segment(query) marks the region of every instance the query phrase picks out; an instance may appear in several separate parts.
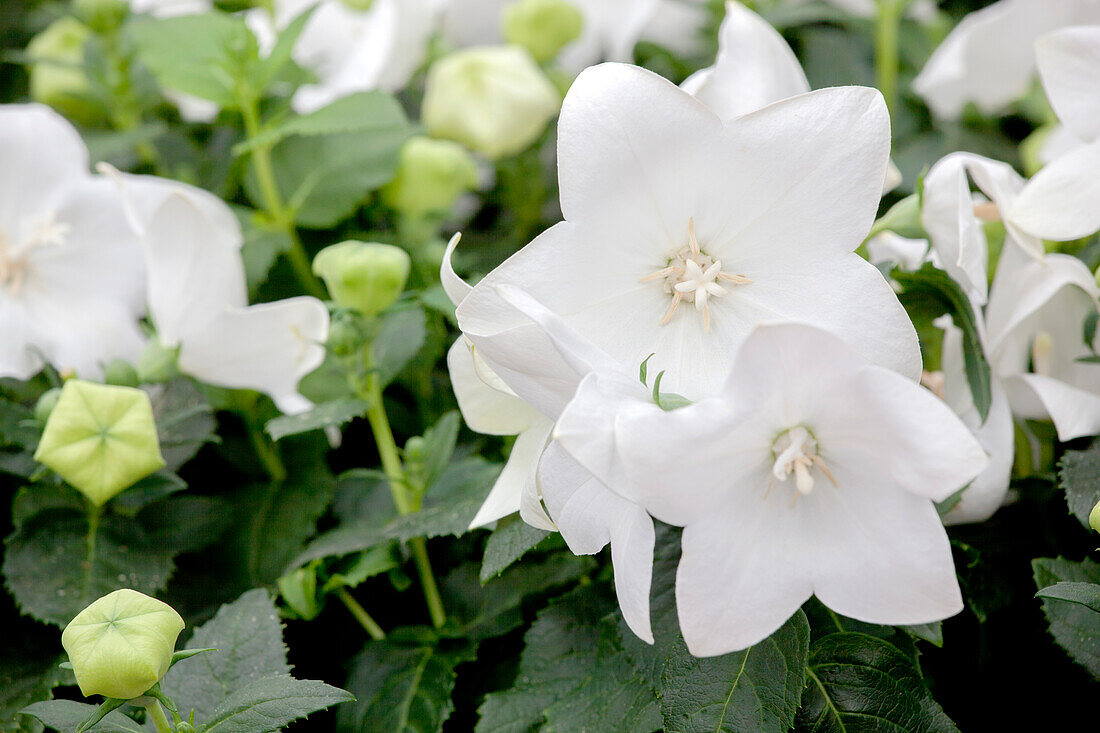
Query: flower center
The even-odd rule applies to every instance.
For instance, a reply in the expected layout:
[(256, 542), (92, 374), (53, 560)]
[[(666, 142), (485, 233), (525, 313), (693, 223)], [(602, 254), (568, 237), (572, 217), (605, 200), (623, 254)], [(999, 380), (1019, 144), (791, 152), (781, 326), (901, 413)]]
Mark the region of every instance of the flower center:
[(0, 287), (7, 290), (12, 298), (16, 298), (32, 270), (30, 259), (31, 252), (42, 246), (62, 246), (71, 228), (68, 224), (57, 222), (50, 215), (29, 228), (30, 235), (17, 244), (12, 241), (4, 230), (0, 227)]
[(672, 301), (659, 325), (665, 325), (670, 322), (681, 302), (694, 303), (696, 311), (701, 314), (705, 333), (710, 331), (709, 297), (724, 297), (728, 292), (719, 282), (727, 282), (736, 285), (750, 284), (752, 280), (743, 275), (724, 272), (721, 263), (702, 250), (696, 237), (693, 219), (688, 219), (688, 245), (669, 252), (668, 260), (665, 267), (640, 278), (639, 282), (660, 281), (664, 291), (671, 296)]
[(1046, 376), (1050, 376), (1052, 371), (1052, 365), (1053, 341), (1051, 334), (1046, 331), (1040, 331), (1035, 336), (1031, 347), (1032, 371), (1036, 374)]
[(774, 461), (772, 469), (772, 477), (785, 483), (793, 472), (795, 479), (796, 492), (795, 499), (800, 495), (807, 495), (811, 493), (815, 483), (813, 472), (815, 467), (836, 487), (836, 482), (829, 469), (818, 454), (818, 443), (809, 430), (803, 426), (796, 426), (786, 431), (778, 437), (772, 447)]

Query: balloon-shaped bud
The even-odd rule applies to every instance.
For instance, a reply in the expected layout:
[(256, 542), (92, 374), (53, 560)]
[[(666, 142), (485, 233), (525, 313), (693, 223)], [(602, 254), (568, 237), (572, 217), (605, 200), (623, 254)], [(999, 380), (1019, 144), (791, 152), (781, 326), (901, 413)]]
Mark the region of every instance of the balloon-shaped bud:
[(339, 305), (356, 311), (368, 317), (376, 315), (397, 300), (403, 290), (411, 265), (410, 257), (402, 248), (387, 244), (347, 241), (324, 248), (313, 260), (313, 272), (324, 281), (332, 297)]
[(382, 189), (381, 194), (386, 204), (409, 216), (417, 217), (436, 212), (446, 212), (460, 195), (475, 188), (478, 182), (478, 171), (472, 156), (460, 145), (448, 140), (439, 140), (423, 137), (413, 137), (402, 146), (396, 177)]
[(1091, 511), (1089, 517), (1089, 523), (1093, 530), (1100, 533), (1100, 502), (1098, 502)]
[(506, 42), (525, 47), (538, 62), (550, 61), (568, 44), (580, 36), (584, 20), (582, 13), (574, 4), (565, 0), (521, 0), (505, 7), (503, 14), (503, 34)]
[(65, 16), (53, 22), (31, 40), (26, 49), (27, 55), (32, 61), (29, 71), (29, 85), (32, 98), (53, 107), (73, 119), (88, 124), (98, 121), (102, 116), (103, 108), (92, 98), (89, 82), (83, 68), (85, 45), (92, 36), (91, 29), (73, 17)]
[(48, 420), (60, 398), (61, 392), (61, 388), (52, 388), (42, 394), (35, 405), (34, 412), (36, 418), (40, 423), (45, 424)]
[(104, 368), (104, 379), (105, 383), (119, 386), (136, 387), (139, 383), (139, 378), (138, 373), (134, 366), (122, 359), (114, 359), (107, 364)]
[(456, 141), (493, 159), (520, 152), (533, 143), (560, 109), (561, 97), (557, 89), (542, 71), (526, 49), (514, 46), (468, 48), (451, 54), (433, 64), (427, 75), (422, 111), (422, 120), (431, 135)]
[(63, 630), (62, 641), (81, 691), (85, 696), (100, 695), (112, 698), (129, 699), (141, 696), (162, 678), (170, 666), (176, 641), (185, 624), (179, 614), (167, 604), (134, 590), (121, 589), (102, 597), (80, 612)]
[(104, 385), (73, 379), (65, 384), (56, 405), (50, 414), (34, 458), (57, 473), (96, 506), (100, 506), (134, 483), (164, 466), (150, 400), (146, 393), (136, 388)]

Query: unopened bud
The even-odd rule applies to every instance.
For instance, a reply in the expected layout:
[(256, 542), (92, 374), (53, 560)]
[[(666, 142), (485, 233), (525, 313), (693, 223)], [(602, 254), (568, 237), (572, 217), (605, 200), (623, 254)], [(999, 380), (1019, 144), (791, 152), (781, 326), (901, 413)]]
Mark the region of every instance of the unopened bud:
[(1100, 533), (1100, 502), (1098, 502), (1091, 511), (1089, 517), (1089, 523), (1093, 530)]
[(185, 624), (179, 614), (167, 604), (134, 590), (121, 589), (102, 597), (80, 612), (66, 627), (62, 636), (62, 644), (68, 656), (80, 690), (86, 696), (98, 695), (125, 700), (141, 696), (162, 678), (170, 666), (176, 641)]
[(413, 137), (401, 148), (399, 165), (395, 178), (381, 190), (382, 197), (386, 204), (409, 216), (417, 217), (434, 212), (446, 212), (461, 194), (476, 187), (478, 182), (478, 171), (473, 158), (460, 144), (447, 140), (439, 140), (423, 137)]
[(334, 300), (340, 305), (370, 317), (376, 315), (395, 302), (402, 292), (411, 267), (411, 259), (404, 250), (393, 245), (348, 241), (327, 247), (317, 254), (313, 261), (313, 272), (323, 280)]
[(138, 373), (134, 367), (123, 359), (114, 359), (105, 366), (104, 371), (104, 379), (105, 383), (118, 386), (136, 387), (140, 383)]
[(31, 40), (25, 51), (32, 61), (29, 72), (30, 91), (32, 98), (59, 110), (67, 116), (80, 122), (89, 124), (98, 121), (102, 116), (102, 107), (92, 98), (88, 79), (83, 68), (85, 45), (92, 36), (91, 30), (73, 17), (65, 16), (55, 21)]
[(277, 579), (277, 584), (280, 594), (287, 605), (298, 617), (304, 620), (313, 620), (321, 611), (317, 598), (317, 580), (315, 567), (309, 566), (296, 569)]
[(503, 14), (503, 34), (506, 42), (525, 47), (538, 62), (545, 62), (554, 58), (563, 47), (580, 36), (584, 20), (582, 13), (574, 4), (565, 0), (521, 0), (505, 7)]
[(95, 505), (100, 506), (134, 483), (164, 466), (149, 396), (141, 390), (127, 387), (104, 385), (73, 379), (66, 383), (48, 420), (34, 458), (53, 470)]
[(139, 383), (152, 384), (166, 382), (178, 376), (178, 347), (169, 348), (165, 346), (156, 339), (151, 339), (139, 357), (137, 364), (137, 370)]
[(38, 421), (45, 424), (59, 401), (61, 393), (61, 388), (52, 388), (43, 394), (36, 403), (34, 411), (35, 416)]
[(428, 72), (422, 109), (422, 119), (430, 134), (458, 142), (493, 159), (520, 152), (536, 140), (560, 108), (561, 97), (554, 85), (539, 68), (529, 52), (519, 46), (469, 47), (438, 60)]

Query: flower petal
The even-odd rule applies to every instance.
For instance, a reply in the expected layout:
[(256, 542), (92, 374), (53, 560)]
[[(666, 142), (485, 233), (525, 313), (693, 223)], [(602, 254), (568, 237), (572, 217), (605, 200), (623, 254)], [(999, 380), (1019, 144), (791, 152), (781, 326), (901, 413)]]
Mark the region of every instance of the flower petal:
[(1010, 395), (1020, 401), (1029, 391), (1040, 403), (1054, 424), (1061, 442), (1080, 437), (1100, 434), (1100, 395), (1048, 376), (1035, 374), (1016, 374), (1005, 379)]
[(539, 421), (533, 423), (525, 430), (519, 433), (504, 468), (491, 489), (485, 501), (470, 524), (470, 528), (482, 527), (520, 510), (523, 491), (527, 479), (543, 450), (552, 424), (548, 419), (540, 417)]
[(1100, 229), (1100, 178), (1095, 174), (1100, 168), (1100, 140), (1096, 140), (1052, 161), (1036, 173), (1012, 203), (1005, 219), (1034, 237), (1059, 241), (1067, 241), (1088, 236)]
[(1075, 136), (1085, 141), (1092, 141), (1100, 137), (1100, 27), (1083, 26), (1062, 29), (1045, 35), (1035, 43), (1036, 62), (1046, 95), (1059, 119)]
[(470, 346), (464, 337), (459, 337), (448, 352), (447, 360), (452, 386), (465, 422), (475, 432), (492, 435), (516, 435), (526, 430), (542, 418), (536, 410), (513, 394), (503, 392), (487, 384), (478, 374)]

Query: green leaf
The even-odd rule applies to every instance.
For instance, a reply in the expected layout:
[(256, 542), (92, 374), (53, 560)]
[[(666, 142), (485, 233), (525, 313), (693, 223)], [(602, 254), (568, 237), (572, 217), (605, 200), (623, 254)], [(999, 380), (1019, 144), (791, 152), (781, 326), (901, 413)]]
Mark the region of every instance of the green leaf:
[(1085, 527), (1089, 529), (1089, 515), (1093, 508), (1100, 500), (1100, 440), (1096, 440), (1087, 449), (1080, 451), (1066, 451), (1060, 465), (1060, 479), (1070, 511)]
[(5, 584), (23, 611), (45, 622), (63, 626), (91, 602), (119, 588), (129, 588), (154, 596), (166, 586), (174, 566), (172, 560), (174, 549), (157, 543), (136, 520), (109, 514), (101, 520), (94, 542), (94, 551), (90, 551), (87, 520), (83, 515), (67, 510), (46, 509), (23, 521), (17, 530), (5, 540), (6, 548), (3, 566)]
[(213, 410), (195, 383), (187, 379), (176, 379), (166, 385), (150, 388), (150, 397), (157, 427), (161, 451), (166, 463), (166, 471), (176, 471), (194, 456), (204, 443), (216, 440)]
[(549, 536), (550, 532), (532, 527), (524, 522), (515, 514), (499, 521), (497, 527), (490, 536), (486, 545), (479, 577), (483, 583), (498, 575)]
[(430, 428), (423, 434), (423, 474), (424, 486), (430, 488), (443, 473), (450, 461), (453, 454), (461, 422), (460, 414), (456, 411), (446, 413)]
[(137, 46), (139, 57), (164, 87), (212, 101), (223, 107), (232, 108), (236, 106), (242, 86), (248, 82), (250, 73), (259, 61), (258, 42), (243, 19), (216, 11), (207, 13), (160, 19), (136, 19), (130, 25), (130, 32)]
[(824, 733), (854, 730), (888, 730), (957, 733), (957, 729), (932, 697), (913, 661), (892, 645), (877, 637), (858, 633), (843, 632), (828, 635), (814, 642), (810, 650), (808, 672), (810, 680), (804, 692), (796, 730)]
[[(97, 710), (97, 706), (66, 700), (51, 700), (33, 704), (22, 710), (23, 714), (33, 716), (49, 727), (64, 732), (73, 731)], [(120, 712), (114, 710), (88, 733), (147, 733), (143, 727)]]
[(380, 382), (383, 387), (393, 380), (417, 353), (423, 345), (427, 336), (426, 315), (422, 308), (416, 307), (387, 312), (383, 317), (381, 325), (372, 345), (372, 362), (378, 373)]
[(339, 427), (355, 418), (365, 415), (370, 406), (366, 401), (354, 398), (348, 398), (330, 401), (314, 407), (306, 412), (294, 415), (284, 415), (266, 422), (265, 429), (273, 439), (277, 441), (284, 437), (329, 427)]
[(1100, 613), (1100, 584), (1076, 582), (1060, 582), (1040, 590), (1035, 595), (1040, 598), (1058, 600), (1078, 604)]
[(41, 730), (41, 726), (29, 718), (18, 718), (17, 713), (30, 704), (50, 698), (54, 687), (68, 682), (71, 676), (57, 666), (65, 659), (57, 642), (57, 631), (26, 620), (19, 621), (9, 620), (5, 629), (5, 641), (0, 647), (0, 732), (22, 733), (33, 730)]
[(280, 730), (286, 725), (319, 710), (355, 699), (350, 693), (319, 681), (294, 679), (288, 675), (277, 675), (256, 680), (241, 688), (231, 690), (214, 712), (205, 733), (267, 733)]
[(333, 573), (323, 585), (322, 590), (328, 592), (344, 587), (353, 588), (369, 578), (401, 566), (401, 557), (396, 541), (385, 544), (370, 548), (359, 555), (347, 570), (341, 573)]
[(282, 628), (274, 603), (266, 590), (256, 589), (247, 592), (233, 603), (222, 606), (214, 617), (196, 630), (185, 646), (189, 648), (215, 648), (216, 652), (202, 654), (172, 667), (161, 682), (162, 691), (175, 701), (181, 712), (194, 710), (198, 721), (212, 720), (228, 695), (259, 680), (290, 673), (282, 637)]
[(315, 11), (317, 6), (312, 6), (303, 11), (284, 27), (270, 53), (262, 62), (256, 76), (258, 92), (265, 90), (291, 60), (294, 47), (307, 23)]
[(983, 422), (987, 417), (991, 403), (991, 371), (984, 352), (976, 321), (974, 309), (962, 288), (944, 272), (927, 263), (918, 271), (908, 272), (895, 268), (890, 276), (904, 288), (900, 298), (907, 309), (923, 307), (940, 314), (949, 313), (963, 332), (964, 365), (974, 404)]
[(256, 220), (256, 213), (251, 209), (243, 207), (235, 207), (234, 211), (241, 222), (244, 235), (244, 242), (241, 249), (241, 255), (244, 265), (249, 292), (255, 294), (259, 287), (267, 280), (269, 273), (279, 256), (292, 248), (293, 242), (285, 231), (271, 228)]
[[(1050, 624), (1050, 631), (1059, 645), (1068, 652), (1073, 659), (1087, 668), (1096, 677), (1100, 677), (1100, 615), (1090, 608), (1080, 604), (1045, 598), (1041, 601), (1043, 610)], [(1032, 561), (1033, 575), (1038, 588), (1046, 588), (1064, 581), (1078, 583), (1100, 584), (1100, 565), (1090, 560), (1077, 563), (1063, 559), (1038, 558)]]
[(622, 621), (620, 627), (624, 648), (633, 665), (659, 695), (666, 731), (788, 731), (793, 723), (805, 682), (805, 663), (808, 652), (810, 630), (805, 614), (800, 610), (768, 639), (746, 650), (715, 657), (697, 658), (690, 654), (680, 634), (676, 615), (674, 581), (680, 553), (679, 530), (660, 525), (655, 558), (651, 610), (655, 640), (652, 646), (638, 639)]
[(231, 514), (227, 502), (219, 498), (202, 496), (188, 495), (175, 497), (152, 504), (141, 511), (139, 518), (148, 535), (149, 542), (178, 553), (192, 552), (215, 542), (231, 525)]
[(357, 698), (354, 703), (340, 708), (337, 713), (337, 730), (359, 733), (423, 733), (440, 730), (455, 708), (451, 696), (456, 680), (455, 667), (472, 656), (462, 649), (447, 652), (433, 646), (410, 647), (386, 641), (369, 642), (352, 662), (346, 687)]

